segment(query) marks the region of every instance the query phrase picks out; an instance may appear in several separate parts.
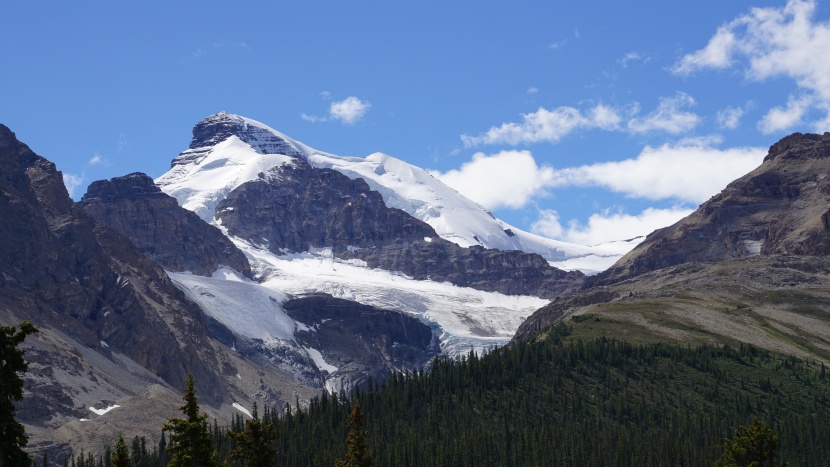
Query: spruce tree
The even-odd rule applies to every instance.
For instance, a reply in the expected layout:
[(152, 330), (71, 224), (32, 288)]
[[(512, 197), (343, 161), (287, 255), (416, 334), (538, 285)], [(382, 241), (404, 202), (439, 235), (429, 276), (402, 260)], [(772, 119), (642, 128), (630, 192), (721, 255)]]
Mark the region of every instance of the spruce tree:
[(778, 465), (776, 461), (778, 445), (778, 438), (773, 432), (769, 425), (755, 418), (750, 426), (740, 426), (732, 439), (725, 439), (722, 446), (724, 455), (714, 463), (716, 467), (773, 467)]
[(346, 440), (347, 448), (347, 452), (344, 459), (335, 461), (336, 467), (372, 467), (373, 463), (371, 458), (368, 454), (366, 439), (368, 432), (363, 430), (364, 418), (359, 403), (356, 402), (346, 424), (350, 430)]
[(119, 433), (119, 436), (116, 444), (115, 453), (111, 460), (112, 467), (130, 467), (130, 458), (127, 446), (123, 437), (123, 434)]
[(252, 419), (245, 422), (245, 429), (240, 432), (227, 431), (227, 435), (236, 444), (236, 448), (230, 452), (230, 459), (236, 461), (243, 467), (268, 467), (276, 465), (276, 452), (271, 443), (276, 439), (276, 431), (273, 423), (266, 423), (259, 417), (254, 402)]
[(31, 456), (23, 450), (29, 441), (23, 425), (16, 421), (14, 417), (14, 402), (23, 399), (23, 379), (17, 374), (27, 372), (28, 366), (23, 357), (24, 351), (18, 348), (28, 335), (39, 332), (30, 321), (22, 321), (19, 331), (13, 326), (0, 326), (0, 467), (30, 466), (32, 462)]
[(184, 414), (186, 418), (169, 418), (163, 429), (171, 433), (171, 441), (166, 450), (170, 455), (169, 467), (211, 467), (216, 465), (215, 453), (212, 439), (207, 420), (207, 414), (200, 414), (195, 392), (192, 374), (189, 374), (185, 393), (183, 398), (185, 403), (180, 409)]

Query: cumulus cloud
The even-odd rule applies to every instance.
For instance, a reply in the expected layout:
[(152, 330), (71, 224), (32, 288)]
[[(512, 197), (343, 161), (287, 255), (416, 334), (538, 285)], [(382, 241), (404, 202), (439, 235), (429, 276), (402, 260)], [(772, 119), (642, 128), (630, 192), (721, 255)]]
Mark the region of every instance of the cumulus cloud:
[(806, 98), (797, 98), (791, 97), (785, 107), (777, 107), (770, 109), (758, 124), (758, 128), (764, 133), (767, 134), (793, 127), (801, 122), (805, 114), (811, 106), (810, 99)]
[(68, 173), (63, 173), (63, 180), (66, 188), (70, 196), (73, 197), (75, 190), (81, 186), (84, 182), (84, 175), (76, 175)]
[(336, 101), (331, 103), (329, 111), (329, 115), (333, 118), (340, 121), (345, 124), (352, 125), (362, 118), (371, 107), (371, 103), (367, 101), (363, 101), (354, 96), (350, 96), (341, 101)]
[(504, 123), (498, 127), (493, 127), (483, 134), (476, 136), (462, 135), (461, 139), (466, 147), (472, 147), (482, 144), (506, 144), (515, 145), (523, 143), (548, 142), (555, 142), (574, 131), (582, 129), (598, 129), (613, 130), (619, 128), (621, 119), (616, 109), (600, 104), (584, 112), (573, 107), (564, 106), (549, 110), (541, 107), (535, 112), (522, 115), (522, 123)]
[(734, 67), (743, 71), (748, 79), (760, 81), (781, 76), (792, 79), (798, 85), (800, 98), (791, 98), (786, 107), (773, 109), (758, 126), (764, 131), (775, 131), (800, 122), (806, 111), (815, 108), (827, 114), (823, 121), (815, 124), (817, 131), (826, 131), (822, 126), (830, 120), (830, 61), (822, 59), (830, 48), (830, 22), (816, 22), (813, 17), (818, 3), (814, 0), (789, 0), (784, 7), (754, 8), (748, 13), (719, 28), (703, 49), (683, 56), (672, 69), (675, 74), (686, 75), (703, 69), (726, 69)]
[(684, 207), (673, 207), (668, 209), (661, 209), (649, 208), (636, 215), (632, 215), (619, 211), (615, 211), (608, 209), (591, 215), (586, 224), (582, 224), (575, 220), (569, 221), (566, 226), (562, 225), (558, 213), (553, 210), (545, 210), (541, 212), (537, 221), (532, 224), (531, 229), (536, 234), (577, 244), (592, 245), (612, 241), (628, 239), (647, 235), (657, 229), (671, 225), (690, 214), (694, 210)]
[(719, 127), (723, 129), (733, 129), (737, 128), (745, 111), (739, 107), (727, 107), (717, 112), (716, 117), (716, 121)]
[(697, 114), (682, 109), (694, 106), (695, 102), (692, 97), (684, 93), (679, 93), (673, 97), (667, 98), (661, 98), (657, 107), (654, 111), (644, 117), (638, 117), (635, 110), (635, 114), (628, 122), (628, 130), (633, 133), (640, 134), (658, 131), (664, 131), (671, 134), (678, 134), (686, 132), (696, 127), (700, 120)]
[(733, 180), (752, 170), (760, 164), (767, 151), (763, 148), (734, 148), (721, 150), (709, 146), (707, 140), (687, 140), (674, 145), (666, 144), (656, 148), (646, 146), (636, 158), (563, 169), (556, 172), (553, 184), (560, 186), (599, 186), (633, 197), (649, 199), (675, 199), (699, 204), (717, 193)]
[(442, 173), (432, 171), (432, 175), (472, 200), (489, 209), (495, 209), (504, 207), (516, 209), (524, 206), (533, 198), (544, 194), (545, 187), (552, 182), (554, 175), (553, 168), (546, 166), (539, 167), (530, 151), (502, 151), (490, 156), (483, 153), (476, 153), (469, 162), (464, 163), (459, 169)]
[(92, 158), (89, 159), (88, 164), (93, 165), (97, 165), (103, 162), (103, 158), (97, 153), (95, 153)]

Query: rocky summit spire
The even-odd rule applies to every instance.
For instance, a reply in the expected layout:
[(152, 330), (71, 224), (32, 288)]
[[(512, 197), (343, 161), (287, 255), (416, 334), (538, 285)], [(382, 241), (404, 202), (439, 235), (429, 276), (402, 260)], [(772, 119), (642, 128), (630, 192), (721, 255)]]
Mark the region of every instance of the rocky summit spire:
[(304, 153), (297, 146), (295, 142), (264, 125), (252, 120), (236, 115), (221, 111), (197, 123), (193, 129), (193, 136), (188, 150), (182, 153), (172, 161), (172, 166), (186, 164), (200, 161), (208, 150), (234, 136), (251, 146), (258, 154), (281, 154), (293, 157), (304, 157)]

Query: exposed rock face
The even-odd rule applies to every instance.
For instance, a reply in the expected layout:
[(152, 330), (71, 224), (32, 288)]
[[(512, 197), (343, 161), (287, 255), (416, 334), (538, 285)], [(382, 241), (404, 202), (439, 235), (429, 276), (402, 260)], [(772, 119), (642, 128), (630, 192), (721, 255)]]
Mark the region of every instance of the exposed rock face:
[(287, 141), (274, 134), (259, 127), (247, 124), (243, 118), (222, 111), (199, 122), (193, 129), (193, 136), (188, 150), (181, 154), (172, 161), (172, 166), (182, 165), (203, 160), (205, 152), (217, 144), (233, 136), (249, 144), (258, 152), (262, 154), (282, 154), (294, 157), (302, 157), (301, 153)]
[[(293, 393), (308, 397), (308, 387), (280, 380), (278, 368), (263, 372), (267, 361), (256, 368), (209, 337), (205, 315), (176, 288), (163, 269), (146, 257), (125, 237), (96, 221), (70, 199), (60, 174), (52, 163), (34, 153), (5, 126), (0, 125), (0, 234), (0, 324), (15, 325), (27, 318), (43, 332), (26, 340), (32, 373), (25, 375), (27, 396), (17, 407), (32, 436), (32, 447), (62, 452), (68, 439), (59, 437), (59, 430), (89, 414), (88, 407), (113, 402), (127, 396), (138, 396), (148, 385), (159, 385), (172, 394), (184, 388), (188, 373), (193, 373), (200, 402), (217, 407), (231, 400), (246, 400), (258, 390), (262, 398), (276, 403), (293, 398)], [(154, 425), (153, 434), (169, 414), (133, 412), (133, 422), (119, 427), (126, 432), (141, 424)], [(256, 377), (264, 387), (241, 389)], [(250, 374), (249, 379), (236, 381), (235, 374)]]
[(335, 375), (346, 375), (339, 379), (342, 386), (349, 387), (366, 383), (369, 377), (379, 381), (385, 380), (394, 371), (404, 368), (416, 369), (425, 365), (441, 351), (430, 328), (413, 317), (395, 311), (383, 310), (322, 294), (317, 294), (285, 302), (284, 307), (289, 316), (306, 326), (295, 335), (305, 348), (319, 349), (327, 364), (337, 368)]
[(579, 271), (566, 272), (550, 266), (544, 258), (537, 254), (515, 251), (504, 251), (475, 246), (464, 248), (440, 238), (434, 238), (429, 241), (397, 242), (376, 248), (355, 250), (342, 254), (347, 257), (355, 257), (366, 261), (369, 267), (402, 272), (416, 279), (450, 283), (480, 290), (499, 292), (510, 295), (531, 295), (543, 298), (554, 298), (578, 290), (586, 277)]
[(142, 173), (134, 173), (126, 176), (93, 182), (79, 204), (89, 214), (99, 222), (112, 228), (128, 238), (145, 254), (167, 270), (179, 272), (188, 271), (201, 275), (209, 276), (221, 265), (228, 266), (251, 278), (251, 271), (247, 258), (219, 229), (206, 223), (194, 213), (179, 206), (175, 199), (161, 192), (150, 177)]
[(432, 228), (401, 210), (387, 208), (380, 194), (371, 190), (362, 179), (353, 180), (333, 170), (312, 168), (305, 161), (298, 159), (294, 163), (281, 166), (259, 180), (245, 183), (233, 192), (217, 206), (216, 216), (228, 230), (229, 234), (246, 239), (255, 244), (266, 243), (270, 251), (278, 253), (282, 250), (298, 252), (321, 247), (334, 247), (335, 251), (343, 251), (350, 247), (372, 247), (398, 240), (408, 241), (438, 236)]
[(579, 288), (584, 278), (583, 273), (562, 271), (552, 267), (540, 255), (517, 251), (488, 250), (481, 247), (465, 248), (439, 238), (429, 225), (400, 210), (386, 207), (379, 193), (372, 191), (362, 179), (353, 180), (333, 170), (312, 168), (305, 161), (297, 159), (294, 163), (281, 166), (259, 180), (243, 184), (218, 205), (216, 215), (231, 235), (245, 239), (254, 244), (263, 244), (274, 253), (307, 251), (311, 248), (331, 247), (339, 257), (363, 259), (370, 267), (402, 272), (417, 279), (441, 281), (488, 291), (552, 298)]
[(753, 171), (729, 184), (723, 191), (705, 203), (696, 211), (672, 226), (655, 231), (643, 242), (608, 270), (589, 281), (592, 285), (612, 283), (650, 271), (682, 263), (697, 261), (709, 262), (773, 254), (826, 255), (830, 250), (830, 132), (821, 135), (796, 133), (783, 139), (771, 147), (762, 165)]

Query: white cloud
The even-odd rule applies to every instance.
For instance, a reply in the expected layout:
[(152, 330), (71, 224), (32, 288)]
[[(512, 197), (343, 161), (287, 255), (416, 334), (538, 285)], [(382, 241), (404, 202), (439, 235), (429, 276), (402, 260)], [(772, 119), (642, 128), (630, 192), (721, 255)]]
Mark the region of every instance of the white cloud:
[(538, 92), (538, 88), (534, 87), (529, 87), (526, 92), (526, 93), (531, 95), (539, 93)]
[(444, 173), (432, 172), (435, 177), (464, 195), (489, 209), (505, 207), (514, 209), (524, 207), (533, 197), (544, 195), (544, 189), (552, 182), (554, 175), (553, 168), (546, 166), (539, 167), (529, 151), (503, 151), (489, 156), (482, 153), (476, 153), (469, 162), (464, 163), (459, 169)]
[(630, 52), (626, 54), (618, 61), (623, 68), (627, 68), (630, 63), (640, 61), (646, 63), (650, 61), (650, 58), (641, 56), (638, 52)]
[(567, 227), (561, 224), (558, 213), (552, 210), (545, 210), (541, 212), (537, 221), (532, 224), (531, 229), (533, 233), (577, 244), (592, 245), (612, 241), (628, 239), (647, 235), (657, 229), (671, 225), (694, 211), (684, 207), (673, 207), (668, 209), (649, 208), (636, 215), (632, 215), (619, 211), (606, 210), (592, 214), (585, 225), (575, 220), (569, 221)]
[(314, 115), (310, 115), (303, 113), (301, 113), (301, 119), (302, 119), (311, 123), (324, 122), (328, 121), (329, 120), (325, 117), (321, 117)]
[(653, 112), (642, 118), (636, 116), (636, 107), (635, 114), (628, 122), (628, 128), (632, 133), (639, 134), (657, 131), (663, 131), (673, 134), (677, 134), (689, 131), (698, 125), (700, 119), (697, 114), (691, 112), (683, 111), (683, 107), (691, 107), (695, 105), (694, 99), (690, 96), (684, 93), (677, 93), (676, 96), (669, 98), (661, 98), (657, 108)]
[(91, 165), (95, 165), (99, 164), (103, 162), (103, 158), (97, 153), (95, 153), (92, 158), (89, 159), (88, 164)]
[(811, 105), (810, 100), (806, 98), (795, 98), (791, 97), (788, 102), (786, 107), (777, 107), (770, 109), (758, 124), (758, 128), (764, 133), (767, 134), (790, 128), (800, 123)]
[(364, 116), (371, 106), (371, 103), (367, 101), (363, 101), (354, 96), (350, 96), (343, 100), (332, 102), (330, 106), (329, 113), (332, 118), (339, 120), (344, 124), (351, 125), (355, 123)]
[(676, 74), (687, 75), (699, 69), (708, 68), (712, 68), (721, 69), (729, 67), (732, 63), (732, 57), (734, 53), (734, 49), (738, 46), (738, 42), (735, 36), (729, 27), (724, 26), (718, 29), (705, 48), (691, 54), (685, 55), (671, 70)]
[(717, 112), (716, 117), (716, 121), (720, 129), (733, 129), (737, 128), (745, 111), (739, 107), (727, 107)]
[(717, 193), (733, 180), (751, 171), (761, 163), (766, 153), (766, 148), (734, 148), (722, 150), (710, 147), (705, 140), (687, 140), (674, 145), (665, 145), (655, 148), (648, 146), (634, 159), (601, 163), (559, 170), (553, 183), (557, 186), (600, 186), (629, 196), (656, 200), (661, 199), (676, 199), (688, 202), (700, 203)]
[[(676, 73), (684, 75), (707, 68), (722, 69), (733, 67), (743, 70), (748, 79), (760, 81), (781, 76), (792, 79), (800, 90), (798, 100), (791, 97), (787, 109), (774, 108), (758, 126), (772, 132), (774, 128), (783, 129), (786, 122), (800, 120), (808, 109), (817, 108), (827, 115), (823, 121), (815, 124), (817, 131), (825, 131), (824, 124), (830, 120), (830, 61), (824, 59), (830, 49), (830, 22), (816, 22), (813, 18), (817, 2), (813, 0), (789, 0), (784, 7), (754, 8), (748, 13), (719, 28), (705, 48), (682, 57), (672, 70)], [(793, 102), (800, 103), (794, 107)]]
[(70, 197), (74, 196), (75, 190), (81, 186), (84, 182), (84, 175), (76, 175), (68, 173), (63, 173), (63, 180)]
[(597, 129), (613, 130), (619, 128), (621, 119), (616, 110), (604, 105), (600, 104), (585, 112), (573, 107), (564, 106), (549, 110), (540, 107), (536, 112), (522, 115), (523, 123), (504, 123), (498, 127), (492, 127), (485, 133), (478, 136), (461, 135), (461, 139), (466, 147), (472, 147), (482, 144), (505, 144), (516, 145), (522, 143), (549, 142), (555, 142), (574, 131), (581, 129)]

